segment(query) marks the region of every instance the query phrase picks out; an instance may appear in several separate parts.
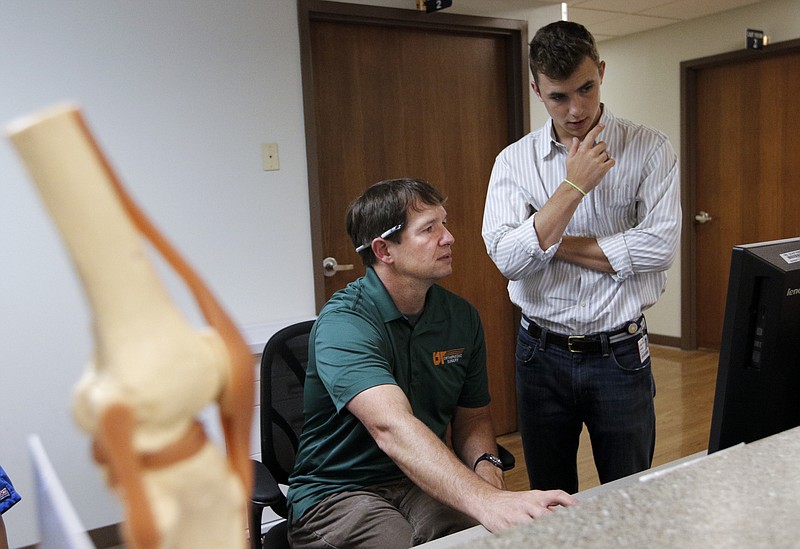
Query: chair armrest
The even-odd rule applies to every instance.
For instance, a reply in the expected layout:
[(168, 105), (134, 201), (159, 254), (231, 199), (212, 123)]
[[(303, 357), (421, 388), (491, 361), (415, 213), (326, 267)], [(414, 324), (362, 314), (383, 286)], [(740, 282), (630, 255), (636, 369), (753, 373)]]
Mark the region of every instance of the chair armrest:
[(264, 507), (270, 507), (275, 513), (284, 518), (288, 515), (286, 507), (286, 499), (277, 482), (266, 466), (262, 463), (251, 459), (254, 469), (254, 484), (251, 496), (251, 503)]

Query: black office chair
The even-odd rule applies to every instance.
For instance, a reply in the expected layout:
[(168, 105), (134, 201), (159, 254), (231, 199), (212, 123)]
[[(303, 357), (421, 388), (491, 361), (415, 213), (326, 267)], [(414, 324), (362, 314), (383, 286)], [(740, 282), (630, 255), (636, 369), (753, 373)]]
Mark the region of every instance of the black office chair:
[[(261, 462), (254, 461), (254, 489), (251, 496), (250, 515), (250, 549), (267, 549), (288, 548), (286, 520), (276, 523), (264, 536), (260, 536), (263, 508), (268, 507), (281, 517), (287, 519), (287, 501), (278, 484), (286, 485), (294, 463), (303, 422), (303, 387), (308, 359), (308, 339), (314, 320), (309, 320), (288, 326), (275, 333), (266, 344), (261, 358), (260, 371), (260, 406)], [(513, 468), (515, 464), (514, 455), (498, 444), (499, 456), (503, 463), (503, 471)]]
[(261, 462), (254, 461), (254, 489), (251, 496), (250, 515), (250, 545), (252, 549), (272, 548), (289, 548), (286, 536), (287, 526), (285, 519), (276, 524), (264, 536), (260, 536), (263, 508), (268, 507), (281, 517), (287, 518), (286, 498), (277, 484), (287, 485), (298, 447), (298, 440), (303, 424), (303, 387), (308, 359), (308, 337), (314, 321), (310, 320), (297, 323), (281, 329), (269, 339), (262, 354), (260, 366), (260, 402)]

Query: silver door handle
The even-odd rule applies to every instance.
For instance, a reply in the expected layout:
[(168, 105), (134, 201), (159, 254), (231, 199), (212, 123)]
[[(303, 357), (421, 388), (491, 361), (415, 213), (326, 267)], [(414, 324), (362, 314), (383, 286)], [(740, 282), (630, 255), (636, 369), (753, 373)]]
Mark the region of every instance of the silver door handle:
[(339, 265), (336, 259), (332, 257), (328, 257), (322, 260), (323, 270), (324, 276), (329, 277), (333, 276), (339, 271), (354, 270), (354, 264), (347, 264)]
[(700, 211), (695, 217), (696, 222), (700, 224), (704, 224), (712, 220), (713, 218), (705, 211)]

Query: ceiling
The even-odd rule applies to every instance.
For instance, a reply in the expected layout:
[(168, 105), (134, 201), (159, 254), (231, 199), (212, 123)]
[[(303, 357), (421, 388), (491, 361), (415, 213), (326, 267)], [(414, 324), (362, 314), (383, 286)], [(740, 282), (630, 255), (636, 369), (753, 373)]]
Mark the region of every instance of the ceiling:
[[(756, 3), (763, 0), (568, 0), (567, 5), (567, 19), (581, 23), (589, 29), (598, 41), (610, 39), (645, 31), (687, 20), (711, 15), (724, 11)], [(561, 2), (556, 0), (453, 0), (452, 11), (505, 18), (529, 19), (532, 12), (543, 10), (546, 16), (552, 13), (552, 20), (561, 18)]]

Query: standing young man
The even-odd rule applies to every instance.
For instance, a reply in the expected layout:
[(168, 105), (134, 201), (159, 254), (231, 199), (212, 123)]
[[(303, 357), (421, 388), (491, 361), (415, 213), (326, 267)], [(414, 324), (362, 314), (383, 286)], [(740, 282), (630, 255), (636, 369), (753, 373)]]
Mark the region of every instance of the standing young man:
[(531, 488), (578, 491), (576, 456), (583, 423), (587, 424), (600, 481), (604, 483), (647, 469), (652, 463), (655, 440), (654, 386), (643, 311), (655, 303), (665, 288), (666, 271), (673, 262), (679, 242), (681, 218), (677, 157), (665, 134), (614, 116), (599, 98), (606, 64), (600, 60), (593, 36), (580, 24), (561, 21), (540, 28), (529, 45), (533, 89), (551, 116), (545, 125), (503, 150), (496, 160), (488, 188), (482, 233), (489, 255), (509, 281), (509, 298), (522, 309), (523, 319), (517, 342), (517, 392), (521, 433)]
[[(347, 230), (367, 269), (366, 275), (335, 294), (323, 308), (311, 332), (304, 402), (305, 423), (289, 491), (289, 537), (293, 547), (355, 547), (406, 548), (481, 523), (492, 532), (549, 512), (557, 505), (571, 505), (577, 501), (562, 491), (505, 492), (489, 410), (489, 398), (483, 330), (477, 312), (468, 302), (435, 284), (451, 273), (453, 237), (447, 229), (443, 197), (429, 184), (408, 178), (376, 183), (352, 203), (347, 214)], [(446, 445), (448, 426), (451, 430), (452, 450)]]

